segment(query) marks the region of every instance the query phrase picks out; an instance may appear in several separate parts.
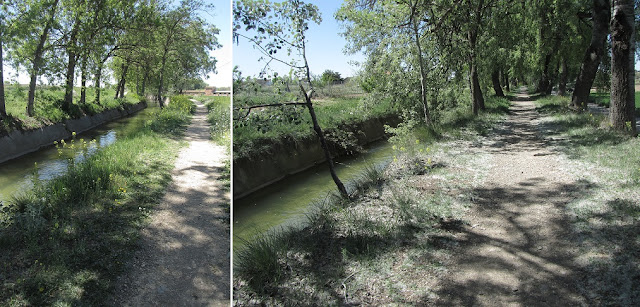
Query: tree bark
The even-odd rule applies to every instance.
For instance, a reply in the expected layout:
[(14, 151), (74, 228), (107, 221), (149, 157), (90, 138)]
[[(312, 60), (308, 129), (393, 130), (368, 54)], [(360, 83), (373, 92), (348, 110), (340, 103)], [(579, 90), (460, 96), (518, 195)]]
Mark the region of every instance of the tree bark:
[(485, 108), (483, 95), (479, 84), (477, 68), (476, 55), (478, 28), (480, 26), (481, 16), (481, 9), (483, 5), (483, 1), (481, 0), (478, 5), (475, 11), (475, 23), (470, 28), (467, 33), (470, 50), (469, 55), (470, 79), (472, 102), (472, 110), (474, 115), (478, 114), (479, 110), (484, 110)]
[(593, 21), (591, 42), (585, 53), (572, 97), (571, 105), (575, 108), (586, 109), (587, 101), (599, 65), (602, 57), (605, 51), (604, 45), (609, 31), (610, 11), (610, 0), (592, 0), (592, 13)]
[(635, 72), (634, 67), (635, 44), (634, 37), (634, 1), (630, 0), (614, 0), (614, 10), (611, 22), (612, 51), (611, 80), (611, 97), (610, 118), (613, 129), (630, 132), (635, 135), (637, 134), (637, 129), (635, 121), (635, 104), (634, 81)]
[(560, 75), (558, 90), (558, 95), (561, 96), (565, 96), (566, 94), (566, 87), (567, 83), (568, 73), (567, 68), (568, 70), (566, 57), (562, 57), (560, 65), (560, 67), (562, 71)]
[(425, 124), (429, 126), (432, 124), (430, 116), (429, 108), (427, 103), (426, 82), (426, 72), (424, 67), (422, 49), (420, 42), (420, 37), (417, 22), (416, 24), (415, 18), (417, 18), (415, 15), (415, 7), (413, 12), (412, 10), (412, 26), (414, 34), (414, 38), (417, 49), (417, 59), (419, 63), (420, 74), (421, 96), (421, 101), (423, 109)]
[(160, 77), (158, 89), (158, 93), (157, 97), (160, 108), (164, 107), (163, 95), (164, 87), (163, 89), (164, 83), (164, 74), (166, 63), (167, 56), (168, 52), (168, 48), (165, 46), (164, 52), (162, 58), (160, 74)]
[(26, 110), (28, 116), (33, 117), (34, 115), (34, 105), (37, 77), (40, 73), (42, 58), (44, 51), (44, 46), (48, 37), (49, 32), (52, 25), (54, 21), (56, 11), (59, 0), (55, 0), (52, 5), (49, 12), (49, 17), (41, 34), (39, 40), (38, 44), (34, 53), (31, 72), (30, 73), (30, 79), (28, 97)]
[(81, 68), (81, 88), (80, 103), (81, 105), (86, 103), (86, 91), (87, 71), (87, 60), (86, 55), (82, 57)]
[[(4, 84), (3, 65), (3, 55), (2, 51), (3, 43), (3, 39), (4, 33), (0, 33), (0, 119), (3, 119), (7, 117), (5, 102)], [(0, 0), (0, 5), (2, 5), (4, 0)], [(1, 24), (5, 21), (0, 21)]]
[(80, 22), (78, 16), (76, 16), (75, 20), (70, 37), (67, 47), (68, 57), (66, 76), (65, 93), (64, 100), (62, 106), (62, 110), (68, 113), (71, 113), (71, 107), (73, 103), (73, 91), (75, 72), (75, 68), (77, 60), (77, 53), (76, 49), (77, 41), (77, 37), (79, 29), (79, 24)]
[(304, 40), (302, 40), (302, 58), (303, 58), (306, 76), (306, 80), (310, 87), (311, 87), (310, 94), (307, 93), (301, 83), (299, 85), (301, 91), (304, 97), (310, 115), (312, 120), (313, 128), (317, 135), (319, 140), (329, 167), (330, 174), (340, 194), (346, 198), (350, 198), (346, 188), (339, 178), (335, 170), (334, 162), (328, 147), (323, 131), (318, 122), (312, 102), (313, 88), (310, 71), (306, 55), (306, 44)]
[(496, 96), (499, 97), (503, 97), (505, 96), (502, 90), (502, 88), (500, 82), (500, 73), (499, 69), (495, 68), (494, 69), (491, 76), (493, 87)]
[(95, 98), (94, 103), (101, 105), (100, 101), (101, 91), (101, 80), (103, 65), (104, 62), (100, 62), (102, 63), (98, 63), (94, 80)]
[(122, 98), (124, 97), (124, 93), (126, 81), (126, 77), (129, 65), (128, 65), (125, 60), (122, 65), (122, 74), (120, 79), (118, 85), (115, 95), (115, 99)]
[(504, 82), (505, 88), (507, 92), (510, 92), (510, 85), (509, 74), (508, 70), (504, 70), (503, 72), (504, 78)]

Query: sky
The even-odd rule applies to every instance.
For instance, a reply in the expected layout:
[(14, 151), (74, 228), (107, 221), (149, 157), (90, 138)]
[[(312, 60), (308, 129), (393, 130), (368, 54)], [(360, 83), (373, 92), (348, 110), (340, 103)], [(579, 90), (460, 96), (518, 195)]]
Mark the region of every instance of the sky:
[(218, 41), (222, 46), (222, 47), (211, 52), (211, 55), (217, 59), (216, 70), (217, 70), (217, 74), (210, 73), (205, 80), (209, 85), (220, 87), (230, 87), (232, 83), (232, 69), (233, 71), (232, 56), (231, 27), (231, 0), (206, 0), (208, 1), (212, 1), (214, 5), (214, 11), (210, 13), (205, 13), (203, 16), (208, 22), (214, 24), (220, 31), (218, 37)]
[[(222, 46), (221, 48), (211, 51), (210, 55), (217, 59), (216, 69), (218, 74), (211, 73), (203, 79), (210, 85), (221, 87), (230, 87), (232, 83), (232, 71), (233, 67), (231, 57), (232, 57), (231, 30), (231, 0), (205, 0), (205, 2), (212, 2), (214, 5), (214, 10), (210, 12), (202, 12), (202, 17), (210, 23), (215, 25), (220, 31), (218, 37), (218, 41)], [(29, 77), (26, 72), (20, 71), (16, 76), (16, 71), (9, 65), (8, 61), (5, 61), (3, 67), (5, 82), (17, 80), (20, 84), (25, 84), (29, 83)], [(76, 79), (76, 84), (80, 81)], [(110, 80), (111, 84), (115, 81)]]
[[(358, 72), (359, 67), (350, 63), (351, 61), (364, 62), (365, 57), (361, 54), (351, 55), (347, 55), (343, 53), (346, 42), (340, 34), (342, 30), (338, 22), (334, 19), (334, 14), (343, 2), (339, 0), (310, 0), (309, 3), (313, 3), (319, 8), (323, 22), (319, 25), (310, 22), (308, 33), (307, 55), (311, 73), (317, 75), (328, 69), (339, 72), (342, 77), (354, 76)], [(244, 77), (251, 76), (256, 78), (266, 63), (258, 61), (261, 56), (260, 52), (254, 49), (252, 44), (245, 40), (240, 39), (239, 43), (233, 45), (233, 61), (235, 66), (236, 64)], [(287, 75), (290, 69), (283, 64), (277, 65), (272, 63), (272, 69), (280, 74)]]

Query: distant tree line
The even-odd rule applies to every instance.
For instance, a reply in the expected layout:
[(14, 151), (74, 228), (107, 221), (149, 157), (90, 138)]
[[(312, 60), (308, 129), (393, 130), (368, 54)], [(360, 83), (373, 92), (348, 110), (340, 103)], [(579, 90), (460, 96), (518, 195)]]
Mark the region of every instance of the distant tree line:
[[(139, 95), (153, 94), (162, 107), (167, 91), (185, 89), (197, 84), (202, 75), (215, 70), (215, 59), (209, 55), (209, 51), (219, 47), (216, 36), (219, 30), (199, 16), (199, 12), (212, 9), (211, 5), (198, 0), (184, 0), (173, 6), (170, 1), (158, 0), (0, 0), (0, 68), (5, 61), (18, 70), (25, 71), (30, 75), (26, 111), (28, 116), (34, 116), (34, 101), (37, 82), (42, 77), (62, 85), (66, 91), (60, 108), (71, 114), (75, 104), (100, 103), (101, 88), (108, 71), (116, 82), (116, 98), (122, 98), (127, 87)], [(0, 69), (0, 117), (6, 117), (3, 73)], [(79, 100), (74, 102), (73, 89), (78, 79), (81, 86)], [(91, 87), (95, 92), (94, 101), (86, 102), (86, 90)]]

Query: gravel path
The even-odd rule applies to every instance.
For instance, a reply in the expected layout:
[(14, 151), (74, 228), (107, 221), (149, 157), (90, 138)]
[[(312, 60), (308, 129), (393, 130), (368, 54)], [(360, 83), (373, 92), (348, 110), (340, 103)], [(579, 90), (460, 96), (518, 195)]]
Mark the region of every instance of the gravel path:
[(217, 179), (226, 158), (225, 148), (209, 141), (210, 135), (206, 108), (199, 101), (191, 124), (184, 135), (189, 144), (179, 154), (172, 174), (173, 182), (169, 187), (163, 199), (152, 215), (150, 225), (143, 230), (141, 247), (131, 265), (131, 271), (122, 280), (112, 305), (136, 306), (228, 306), (230, 298), (230, 268), (229, 217), (226, 209), (230, 196)]
[(537, 123), (539, 116), (533, 103), (523, 94), (511, 106), (512, 114), (483, 145), (483, 149), (490, 153), (491, 167), (483, 185), (473, 191), (474, 203), (467, 218), (472, 223), (458, 234), (460, 245), (450, 266), (451, 271), (438, 287), (439, 305), (454, 306), (570, 306), (586, 304), (574, 285), (580, 274), (573, 264), (576, 249), (568, 239), (570, 226), (563, 208), (584, 188), (583, 183), (563, 170), (562, 157), (551, 150), (540, 136)]

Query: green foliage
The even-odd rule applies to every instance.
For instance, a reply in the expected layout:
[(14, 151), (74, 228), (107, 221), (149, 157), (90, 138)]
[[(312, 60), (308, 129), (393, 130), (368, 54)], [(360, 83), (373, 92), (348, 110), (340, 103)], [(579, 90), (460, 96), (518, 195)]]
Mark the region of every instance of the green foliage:
[(230, 97), (224, 97), (220, 96), (209, 99), (205, 104), (209, 112), (208, 117), (208, 121), (211, 126), (211, 138), (218, 143), (230, 147), (231, 143), (230, 122)]
[[(300, 140), (304, 138), (314, 137), (315, 133), (310, 125), (311, 121), (310, 117), (304, 106), (287, 106), (266, 108), (261, 110), (253, 110), (245, 118), (246, 110), (234, 110), (234, 135), (233, 142), (234, 158), (249, 157), (259, 153), (269, 152), (272, 145), (288, 140)], [(379, 101), (372, 105), (369, 101), (354, 98), (337, 98), (315, 103), (316, 115), (321, 126), (326, 130), (327, 138), (335, 144), (341, 144), (353, 147), (354, 143), (353, 137), (349, 137), (341, 127), (350, 126), (370, 118), (387, 116), (396, 113), (387, 101)], [(234, 96), (234, 106), (236, 106)]]
[(190, 122), (191, 116), (195, 111), (195, 104), (188, 98), (184, 96), (175, 96), (171, 98), (169, 105), (156, 112), (154, 119), (149, 121), (147, 125), (150, 129), (156, 132), (169, 135), (179, 135)]
[(339, 72), (337, 72), (330, 70), (325, 70), (322, 74), (320, 78), (321, 81), (323, 85), (330, 85), (336, 83), (342, 82), (343, 80)]
[(179, 143), (143, 128), (122, 138), (83, 161), (71, 161), (67, 173), (49, 181), (36, 183), (34, 188), (1, 205), (0, 212), (0, 245), (4, 247), (0, 260), (3, 264), (3, 283), (0, 287), (0, 305), (65, 305), (99, 305), (104, 303), (113, 292), (117, 279), (126, 269), (125, 265), (137, 247), (136, 242), (141, 229), (147, 221), (149, 210), (161, 197), (170, 181), (170, 172), (179, 147)]

